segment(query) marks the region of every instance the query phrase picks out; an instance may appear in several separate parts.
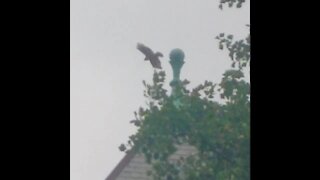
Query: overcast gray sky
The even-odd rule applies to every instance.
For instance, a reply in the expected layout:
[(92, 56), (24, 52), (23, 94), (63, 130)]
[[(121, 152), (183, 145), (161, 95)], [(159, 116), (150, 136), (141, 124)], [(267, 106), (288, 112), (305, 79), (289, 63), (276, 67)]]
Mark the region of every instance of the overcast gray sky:
[(185, 53), (185, 63), (182, 69), (181, 78), (186, 78), (191, 81), (190, 88), (206, 80), (211, 80), (218, 83), (222, 74), (231, 64), (226, 51), (219, 50), (215, 36), (222, 32), (235, 34), (235, 38), (244, 38), (249, 31), (245, 24), (249, 24), (249, 2), (241, 9), (226, 9), (222, 11), (218, 9), (218, 0), (71, 0), (71, 79), (71, 123), (70, 166), (71, 180), (103, 180), (113, 169), (125, 154), (118, 150), (118, 146), (128, 140), (128, 136), (134, 133), (136, 129), (128, 122), (134, 117), (133, 112), (145, 104), (142, 80), (151, 81), (153, 70), (149, 62), (144, 61), (143, 56), (136, 48), (136, 43), (140, 42), (150, 46), (153, 50), (162, 52), (165, 57), (161, 59), (163, 68), (167, 73), (167, 84), (172, 78), (172, 72), (169, 62), (168, 55), (173, 48), (181, 48)]

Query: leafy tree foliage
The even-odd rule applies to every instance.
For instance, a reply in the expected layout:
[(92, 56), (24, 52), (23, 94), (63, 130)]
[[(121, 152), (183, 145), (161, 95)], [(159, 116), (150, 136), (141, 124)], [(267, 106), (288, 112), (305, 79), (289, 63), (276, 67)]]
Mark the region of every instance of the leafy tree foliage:
[(234, 7), (234, 4), (237, 8), (241, 8), (243, 3), (246, 1), (244, 0), (220, 0), (219, 8), (222, 9), (223, 9), (224, 4), (225, 5), (228, 5), (229, 8)]
[[(190, 91), (186, 87), (189, 82), (185, 80), (181, 84), (181, 95), (179, 98), (183, 105), (178, 108), (174, 105), (177, 97), (168, 96), (162, 86), (164, 82), (165, 76), (164, 70), (159, 72), (155, 71), (152, 85), (144, 83), (146, 87), (145, 96), (149, 99), (148, 108), (141, 108), (135, 113), (135, 119), (130, 122), (139, 127), (138, 132), (130, 137), (127, 145), (122, 144), (119, 148), (124, 151), (127, 148), (144, 154), (148, 162), (152, 164), (154, 168), (151, 174), (156, 179), (181, 179), (182, 174), (185, 179), (195, 180), (212, 179), (248, 179), (249, 173), (249, 141), (250, 131), (249, 127), (250, 119), (250, 84), (244, 80), (242, 71), (233, 69), (225, 72), (220, 83), (216, 84), (206, 81)], [(182, 159), (174, 163), (168, 161), (169, 156), (177, 150), (175, 146), (183, 143), (192, 145), (197, 148), (198, 153), (185, 159)], [(220, 95), (224, 102), (220, 103), (213, 99), (216, 94)]]
[(237, 65), (238, 68), (241, 69), (246, 66), (249, 65), (250, 61), (250, 34), (248, 34), (246, 38), (241, 40), (233, 41), (233, 35), (225, 35), (224, 33), (220, 33), (220, 35), (216, 36), (216, 40), (217, 38), (219, 41), (219, 47), (222, 51), (225, 48), (227, 48), (229, 52), (229, 56), (233, 62), (232, 65), (233, 68)]
[[(250, 164), (250, 83), (244, 80), (244, 68), (250, 68), (250, 34), (243, 40), (234, 41), (232, 35), (226, 35), (222, 33), (216, 37), (219, 41), (220, 50), (226, 48), (229, 52), (229, 56), (232, 62), (231, 68), (224, 73), (223, 77), (219, 83), (215, 83), (207, 81), (192, 89), (188, 88), (189, 80), (183, 80), (178, 86), (180, 90), (180, 94), (173, 96), (168, 95), (167, 90), (163, 88), (165, 81), (166, 75), (165, 71), (154, 71), (153, 78), (153, 82), (149, 84), (143, 81), (145, 87), (144, 96), (148, 99), (147, 108), (140, 107), (138, 111), (134, 112), (135, 119), (130, 122), (139, 127), (137, 133), (130, 136), (127, 143), (119, 146), (120, 151), (135, 151), (144, 154), (148, 163), (152, 164), (153, 170), (147, 173), (156, 180), (249, 180)], [(186, 158), (182, 158), (176, 161), (169, 161), (169, 157), (176, 152), (177, 148), (181, 144), (189, 144), (197, 149), (196, 153)], [(245, 0), (221, 0), (220, 5), (226, 3), (237, 3), (241, 5)], [(180, 101), (181, 106), (177, 106), (177, 101)], [(217, 95), (221, 99), (217, 102)]]

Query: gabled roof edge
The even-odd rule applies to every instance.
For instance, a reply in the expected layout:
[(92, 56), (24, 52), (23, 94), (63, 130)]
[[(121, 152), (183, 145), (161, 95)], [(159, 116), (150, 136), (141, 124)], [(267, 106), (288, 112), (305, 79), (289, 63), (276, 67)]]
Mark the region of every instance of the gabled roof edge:
[(134, 151), (129, 151), (122, 159), (118, 164), (112, 171), (105, 180), (116, 180), (116, 179), (122, 171), (124, 168), (131, 160), (134, 156), (135, 155)]

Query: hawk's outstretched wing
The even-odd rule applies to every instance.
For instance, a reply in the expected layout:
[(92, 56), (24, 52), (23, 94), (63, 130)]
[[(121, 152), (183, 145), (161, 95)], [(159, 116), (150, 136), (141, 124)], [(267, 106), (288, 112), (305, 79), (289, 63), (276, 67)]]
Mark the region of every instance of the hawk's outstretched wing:
[(154, 54), (152, 50), (148, 47), (140, 43), (137, 44), (137, 49), (143, 53), (146, 57), (146, 59), (150, 59), (153, 55)]

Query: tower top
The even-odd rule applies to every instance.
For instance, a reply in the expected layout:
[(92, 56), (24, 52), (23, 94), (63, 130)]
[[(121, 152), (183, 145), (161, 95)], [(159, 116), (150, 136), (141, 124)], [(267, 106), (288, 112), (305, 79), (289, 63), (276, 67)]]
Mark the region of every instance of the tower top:
[(181, 49), (175, 48), (177, 49), (173, 49), (170, 53), (170, 61), (169, 61), (172, 67), (173, 71), (173, 79), (170, 83), (170, 86), (173, 88), (178, 86), (181, 81), (180, 78), (180, 72), (182, 67), (185, 62), (184, 61), (185, 54), (184, 53)]
[(170, 83), (171, 89), (172, 87), (171, 95), (174, 99), (174, 103), (177, 108), (179, 108), (184, 104), (181, 102), (182, 92), (182, 83), (180, 79), (180, 72), (183, 65), (185, 63), (184, 60), (185, 55), (183, 51), (182, 50), (177, 48), (178, 49), (173, 49), (170, 53), (170, 59), (169, 63), (171, 64), (173, 71), (173, 79)]
[(173, 49), (170, 53), (170, 57), (171, 61), (182, 61), (184, 60), (184, 56), (185, 56), (183, 51), (181, 49), (177, 48), (175, 49)]

